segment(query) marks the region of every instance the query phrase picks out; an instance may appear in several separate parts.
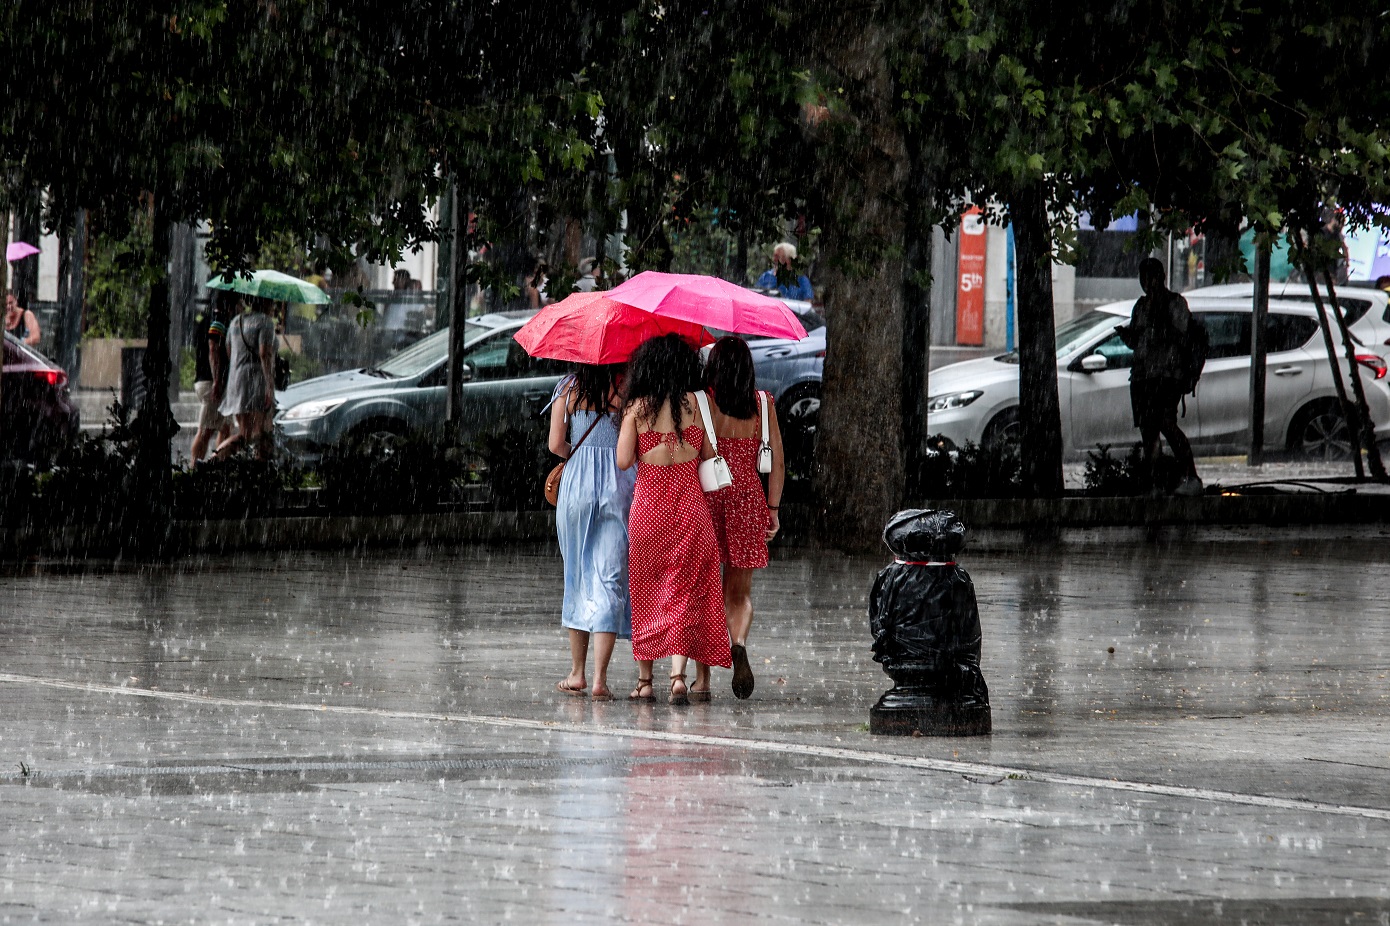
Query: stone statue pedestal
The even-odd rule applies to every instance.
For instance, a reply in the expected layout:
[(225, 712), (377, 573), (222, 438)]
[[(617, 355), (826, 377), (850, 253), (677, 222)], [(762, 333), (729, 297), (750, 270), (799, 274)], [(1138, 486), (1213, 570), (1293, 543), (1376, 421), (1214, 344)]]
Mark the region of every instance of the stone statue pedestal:
[(965, 736), (988, 735), (992, 730), (992, 718), (990, 706), (975, 699), (943, 697), (940, 692), (928, 687), (899, 685), (884, 694), (870, 712), (870, 733), (877, 735)]

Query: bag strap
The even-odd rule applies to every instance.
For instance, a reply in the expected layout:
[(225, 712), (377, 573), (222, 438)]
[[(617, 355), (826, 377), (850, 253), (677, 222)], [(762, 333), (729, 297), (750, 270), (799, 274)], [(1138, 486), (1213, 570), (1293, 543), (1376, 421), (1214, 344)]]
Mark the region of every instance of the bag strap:
[(767, 407), (767, 395), (763, 392), (759, 390), (756, 394), (759, 402), (761, 417), (761, 445), (767, 445), (770, 443), (770, 438)]
[(703, 390), (697, 390), (695, 394), (700, 413), (705, 425), (704, 429), (709, 439), (714, 456), (719, 456), (716, 436), (711, 423), (712, 419), (707, 398)]
[(571, 446), (570, 453), (571, 456), (581, 446), (597, 425), (604, 415), (603, 413), (595, 413), (596, 417), (577, 442)]

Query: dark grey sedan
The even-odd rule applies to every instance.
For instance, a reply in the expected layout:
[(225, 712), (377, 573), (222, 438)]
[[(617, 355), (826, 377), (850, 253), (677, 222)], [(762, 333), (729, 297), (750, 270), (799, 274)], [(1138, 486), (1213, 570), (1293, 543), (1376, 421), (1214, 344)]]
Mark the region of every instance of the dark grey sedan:
[[(330, 374), (298, 383), (277, 394), (277, 423), (289, 453), (303, 463), (317, 463), (325, 454), (355, 446), (388, 443), (413, 432), (441, 433), (446, 420), (448, 329), (430, 335), (375, 367)], [(460, 435), (465, 444), (506, 430), (532, 428), (567, 366), (560, 362), (529, 357), (512, 337), (526, 319), (501, 315), (487, 315), (466, 321)]]

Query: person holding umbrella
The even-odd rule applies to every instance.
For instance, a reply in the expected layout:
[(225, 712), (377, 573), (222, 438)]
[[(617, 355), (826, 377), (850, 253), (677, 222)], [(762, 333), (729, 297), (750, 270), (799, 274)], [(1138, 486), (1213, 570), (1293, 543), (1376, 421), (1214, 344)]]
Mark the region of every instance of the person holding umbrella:
[(6, 292), (5, 300), (6, 304), (5, 310), (4, 329), (27, 346), (37, 346), (41, 339), (41, 330), (37, 318), (31, 310), (21, 307), (13, 292)]
[(714, 529), (698, 471), (699, 460), (714, 455), (706, 436), (710, 426), (700, 411), (700, 365), (697, 353), (676, 334), (646, 341), (632, 356), (626, 387), (627, 396), (616, 461), (624, 469), (637, 465), (637, 481), (629, 524), (629, 581), (633, 613), (633, 654), (639, 665), (639, 678), (631, 699), (652, 700), (652, 661), (671, 656), (669, 703), (679, 705), (690, 703), (684, 672), (689, 658), (706, 665), (730, 666), (730, 643), (725, 620)]
[[(532, 356), (577, 363), (575, 375), (561, 383), (551, 404), (549, 448), (566, 460), (555, 495), (557, 535), (564, 562), (564, 594), (561, 622), (569, 635), (571, 672), (555, 686), (561, 693), (581, 697), (586, 690), (585, 668), (591, 640), (595, 653), (593, 685), (587, 689), (594, 700), (611, 700), (606, 673), (617, 638), (631, 636), (631, 609), (628, 584), (629, 550), (628, 524), (637, 472), (616, 466), (616, 448), (622, 404), (620, 386), (625, 363), (639, 345), (653, 337), (672, 332), (697, 347), (713, 340), (700, 325), (661, 317), (608, 299), (601, 293), (576, 293), (543, 309), (516, 333), (515, 340)], [(639, 700), (653, 700), (648, 671), (645, 697)]]

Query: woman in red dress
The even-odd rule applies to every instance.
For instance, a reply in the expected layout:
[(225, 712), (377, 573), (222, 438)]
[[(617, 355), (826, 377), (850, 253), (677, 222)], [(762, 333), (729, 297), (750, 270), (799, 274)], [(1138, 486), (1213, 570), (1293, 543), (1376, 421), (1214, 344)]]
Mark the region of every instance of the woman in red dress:
[[(778, 509), (784, 485), (784, 463), (782, 442), (770, 393), (755, 391), (755, 374), (751, 352), (745, 341), (736, 337), (724, 337), (713, 346), (705, 370), (704, 381), (710, 395), (714, 430), (720, 452), (731, 468), (733, 485), (707, 496), (723, 567), (724, 608), (732, 644), (733, 679), (731, 688), (737, 698), (746, 699), (753, 693), (755, 681), (745, 649), (752, 620), (751, 587), (753, 572), (768, 565), (768, 545), (780, 528)], [(762, 420), (766, 414), (771, 461), (766, 495), (757, 467), (762, 441)], [(690, 697), (701, 701), (709, 698), (710, 683), (708, 666), (698, 664)]]
[(639, 467), (629, 520), (629, 586), (632, 608), (633, 657), (639, 663), (639, 678), (631, 700), (653, 701), (652, 661), (671, 656), (670, 703), (687, 704), (690, 697), (684, 676), (687, 658), (708, 665), (731, 666), (730, 647), (720, 583), (718, 552), (709, 510), (698, 476), (699, 461), (711, 456), (693, 388), (698, 388), (700, 369), (698, 354), (675, 334), (645, 342), (630, 359), (625, 409), (616, 454), (619, 468)]

